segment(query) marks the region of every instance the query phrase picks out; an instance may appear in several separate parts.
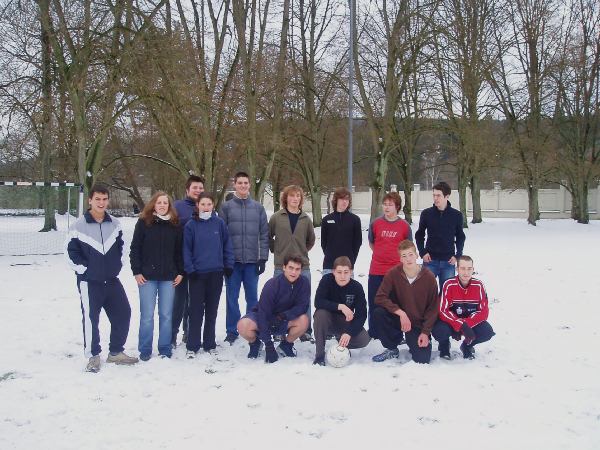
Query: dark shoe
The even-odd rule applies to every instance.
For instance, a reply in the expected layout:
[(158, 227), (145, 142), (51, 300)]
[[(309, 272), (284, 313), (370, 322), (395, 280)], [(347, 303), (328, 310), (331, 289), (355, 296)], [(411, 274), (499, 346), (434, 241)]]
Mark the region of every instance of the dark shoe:
[(236, 334), (232, 333), (227, 333), (226, 337), (224, 341), (230, 344), (231, 346), (238, 338), (238, 336)]
[(147, 360), (151, 359), (151, 354), (140, 354), (139, 359), (142, 361), (149, 361)]
[(324, 355), (322, 356), (315, 357), (314, 362), (313, 360), (313, 365), (326, 366), (325, 359)]
[(399, 351), (396, 347), (396, 349), (386, 349), (381, 353), (372, 357), (372, 361), (377, 362), (382, 362), (386, 360), (399, 357)]
[(277, 361), (278, 359), (278, 355), (276, 350), (275, 350), (273, 342), (268, 342), (265, 346), (265, 362), (268, 363), (273, 363)]
[(451, 360), (450, 349), (450, 344), (449, 340), (445, 340), (440, 342), (438, 347), (439, 353), (440, 358), (447, 360)]
[(461, 352), (462, 350), (463, 358), (467, 359), (471, 360), (475, 359), (475, 354), (474, 350), (472, 346), (467, 345), (463, 342), (460, 347)]
[(279, 334), (272, 335), (274, 343), (275, 342), (282, 342), (280, 341), (284, 340), (284, 336)]
[(311, 334), (307, 332), (308, 333), (305, 333), (299, 338), (301, 342), (309, 342), (313, 343), (315, 342)]
[(278, 351), (281, 356), (288, 357), (296, 357), (297, 355), (293, 343), (289, 343), (288, 341), (284, 340), (279, 344), (278, 349)]
[(257, 338), (254, 342), (250, 343), (249, 344), (250, 349), (248, 354), (247, 357), (251, 359), (255, 359), (258, 358), (260, 351), (262, 347), (262, 342)]

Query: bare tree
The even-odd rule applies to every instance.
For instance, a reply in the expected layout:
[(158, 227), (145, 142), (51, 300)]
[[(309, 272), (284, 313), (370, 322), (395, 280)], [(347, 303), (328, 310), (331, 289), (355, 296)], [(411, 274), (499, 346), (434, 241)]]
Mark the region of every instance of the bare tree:
[(600, 4), (593, 0), (570, 0), (568, 4), (568, 16), (563, 30), (556, 77), (557, 91), (555, 122), (561, 136), (560, 169), (566, 178), (566, 187), (572, 196), (572, 217), (580, 223), (589, 223), (589, 214), (588, 195), (590, 186), (600, 173), (599, 165), (600, 159)]

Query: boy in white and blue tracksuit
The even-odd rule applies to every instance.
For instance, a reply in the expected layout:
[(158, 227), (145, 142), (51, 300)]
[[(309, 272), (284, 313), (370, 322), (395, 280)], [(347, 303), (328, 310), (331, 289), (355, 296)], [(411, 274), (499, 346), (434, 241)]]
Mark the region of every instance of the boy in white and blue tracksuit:
[(118, 276), (122, 266), (123, 241), (120, 223), (104, 211), (103, 221), (97, 222), (88, 211), (70, 227), (67, 239), (67, 250), (69, 265), (76, 273), (78, 290), (80, 295), (83, 318), (84, 350), (87, 357), (99, 355), (101, 351), (98, 323), (101, 309), (103, 308), (111, 324), (109, 351), (112, 355), (123, 352), (130, 325), (131, 310), (127, 297)]

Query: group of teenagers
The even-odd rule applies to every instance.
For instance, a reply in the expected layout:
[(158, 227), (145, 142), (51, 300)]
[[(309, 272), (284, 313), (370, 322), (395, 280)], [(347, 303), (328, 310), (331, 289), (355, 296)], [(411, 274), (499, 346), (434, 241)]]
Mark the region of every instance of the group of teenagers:
[[(250, 197), (250, 177), (243, 171), (234, 175), (234, 191), (216, 213), (214, 195), (204, 191), (204, 179), (191, 175), (186, 182), (186, 198), (175, 202), (163, 191), (156, 192), (144, 207), (135, 226), (129, 254), (131, 269), (139, 288), (140, 318), (138, 347), (139, 359), (124, 352), (131, 316), (130, 302), (118, 277), (122, 267), (124, 241), (120, 222), (108, 213), (109, 191), (104, 185), (95, 185), (88, 191), (89, 210), (70, 227), (66, 250), (70, 267), (75, 271), (81, 302), (84, 343), (88, 372), (98, 372), (101, 368), (99, 318), (103, 308), (111, 324), (108, 363), (130, 365), (152, 358), (155, 308), (158, 303), (158, 355), (170, 359), (182, 326), (187, 358), (193, 359), (200, 350), (214, 354), (216, 347), (216, 318), (224, 281), (226, 286), (226, 342), (233, 345), (240, 335), (249, 343), (248, 358), (258, 358), (264, 349), (266, 363), (273, 363), (281, 357), (296, 357), (295, 340), (315, 343), (314, 364), (325, 365), (325, 340), (335, 338), (339, 346), (353, 349), (366, 347), (371, 339), (379, 339), (385, 350), (371, 358), (377, 363), (399, 356), (398, 346), (406, 343), (413, 361), (428, 364), (432, 353), (431, 335), (438, 341), (439, 357), (451, 360), (450, 338), (461, 341), (460, 349), (464, 358), (474, 359), (474, 345), (490, 340), (495, 333), (488, 322), (488, 297), (482, 282), (473, 277), (473, 259), (462, 254), (465, 240), (461, 214), (449, 204), (450, 188), (444, 181), (433, 186), (433, 206), (422, 211), (414, 241), (409, 223), (399, 217), (402, 201), (397, 191), (386, 194), (382, 200), (383, 215), (371, 223), (367, 237), (372, 252), (367, 294), (352, 273), (363, 240), (360, 218), (351, 212), (351, 192), (344, 188), (335, 189), (332, 200), (333, 212), (322, 218), (321, 245), (324, 254), (322, 272), (314, 300), (315, 314), (311, 315), (311, 280), (309, 254), (316, 241), (312, 220), (303, 210), (304, 194), (300, 186), (290, 185), (281, 192), (281, 208), (268, 219), (263, 205)], [(274, 273), (258, 295), (258, 278), (264, 271), (270, 252), (274, 254)], [(243, 284), (247, 312), (242, 318), (238, 299)]]

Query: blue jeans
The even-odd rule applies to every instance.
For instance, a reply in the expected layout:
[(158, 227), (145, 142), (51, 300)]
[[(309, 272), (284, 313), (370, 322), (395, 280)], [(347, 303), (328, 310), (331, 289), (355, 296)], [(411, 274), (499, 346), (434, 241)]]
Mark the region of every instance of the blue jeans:
[(246, 264), (235, 262), (232, 275), (226, 279), (226, 330), (228, 334), (238, 335), (237, 324), (241, 317), (239, 302), (240, 289), (243, 282), (246, 301), (246, 314), (257, 304), (258, 300), (258, 292), (257, 294), (259, 276), (256, 271), (257, 267), (256, 263), (246, 263)]
[[(309, 304), (306, 313), (308, 315), (309, 321), (308, 328), (306, 332), (306, 333), (311, 334), (312, 334), (311, 320), (312, 316), (311, 311), (311, 301), (309, 301)], [(307, 278), (310, 284), (311, 280), (311, 276), (310, 269), (303, 269), (301, 273), (301, 275)], [(274, 271), (273, 277), (283, 274), (283, 270), (281, 269), (275, 268)]]
[(163, 355), (170, 356), (172, 352), (171, 346), (172, 324), (173, 306), (175, 289), (171, 280), (164, 281), (152, 280), (147, 280), (143, 285), (139, 286), (140, 304), (140, 320), (138, 349), (141, 354), (151, 354), (152, 350), (154, 323), (154, 310), (158, 294), (159, 333), (158, 346), (159, 354)]
[(451, 264), (447, 261), (437, 260), (432, 260), (428, 263), (424, 263), (424, 267), (428, 269), (438, 278), (439, 284), (439, 290), (441, 290), (445, 281), (455, 276), (455, 266)]

